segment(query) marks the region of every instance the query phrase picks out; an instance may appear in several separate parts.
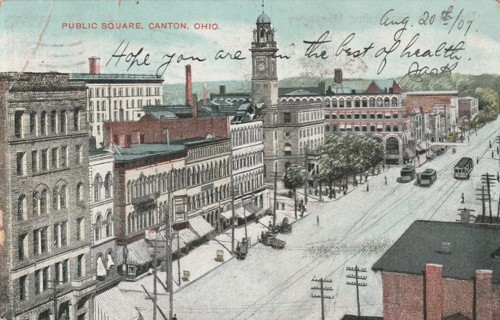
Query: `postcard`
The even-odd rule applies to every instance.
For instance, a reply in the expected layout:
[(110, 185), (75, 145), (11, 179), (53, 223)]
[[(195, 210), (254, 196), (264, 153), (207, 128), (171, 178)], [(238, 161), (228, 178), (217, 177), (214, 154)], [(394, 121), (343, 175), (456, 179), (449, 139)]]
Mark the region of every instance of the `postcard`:
[(399, 1), (355, 0), (73, 0), (0, 0), (0, 120), (0, 184), (0, 319), (117, 319), (397, 319), (500, 319), (500, 222), (499, 218), (500, 114), (500, 0), (425, 0)]

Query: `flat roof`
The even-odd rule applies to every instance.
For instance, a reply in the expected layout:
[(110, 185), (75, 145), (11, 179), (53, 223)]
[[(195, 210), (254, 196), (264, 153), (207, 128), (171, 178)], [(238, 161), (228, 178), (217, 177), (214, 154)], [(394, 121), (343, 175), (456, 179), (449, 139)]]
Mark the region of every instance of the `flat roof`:
[(124, 162), (152, 157), (161, 155), (174, 154), (185, 149), (185, 146), (181, 144), (134, 144), (128, 148), (116, 147), (116, 150), (114, 154), (115, 162)]
[(165, 79), (155, 77), (157, 75), (147, 74), (111, 74), (101, 73), (97, 74), (81, 73), (70, 73), (70, 80), (77, 80), (87, 82), (100, 82), (98, 83), (107, 82), (128, 82), (126, 83), (135, 82), (163, 82)]
[[(500, 225), (470, 224), (455, 222), (425, 221), (419, 220), (414, 222), (381, 258), (372, 267), (373, 271), (393, 272), (407, 274), (422, 275), (427, 263), (439, 264), (443, 266), (443, 277), (458, 279), (469, 280), (475, 277), (476, 270), (493, 270), (493, 283), (500, 283)], [(445, 242), (450, 243), (449, 253), (442, 253), (442, 246)]]

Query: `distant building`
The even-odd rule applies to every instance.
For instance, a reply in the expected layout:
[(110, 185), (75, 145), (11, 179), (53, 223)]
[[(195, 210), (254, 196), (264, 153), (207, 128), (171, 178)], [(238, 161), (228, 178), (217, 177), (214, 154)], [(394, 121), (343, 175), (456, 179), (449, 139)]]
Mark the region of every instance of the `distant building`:
[(500, 319), (500, 230), (498, 226), (448, 222), (424, 221), (415, 221), (387, 252), (375, 263), (372, 269), (382, 273), (383, 288), (384, 320), (427, 320), (460, 319), (491, 320)]
[(144, 115), (143, 107), (147, 105), (160, 105), (163, 103), (162, 92), (162, 87), (163, 79), (158, 78), (154, 75), (130, 74), (108, 74), (100, 73), (100, 58), (92, 56), (89, 60), (89, 73), (75, 73), (70, 76), (72, 80), (85, 82), (87, 89), (87, 119), (91, 136), (95, 137), (98, 147), (102, 147), (103, 137), (103, 122), (133, 121), (137, 120)]
[(53, 73), (1, 73), (0, 78), (0, 116), (3, 120), (0, 125), (1, 138), (0, 149), (0, 254), (0, 315), (10, 319), (30, 319), (47, 320), (64, 315), (71, 319), (92, 319), (91, 309), (96, 281), (91, 265), (90, 211), (88, 199), (89, 185), (88, 135), (86, 117), (86, 88), (83, 82), (70, 81), (69, 74)]
[(473, 120), (479, 113), (478, 99), (471, 97), (459, 97), (458, 100), (458, 104), (459, 112), (458, 110), (459, 125), (461, 126)]

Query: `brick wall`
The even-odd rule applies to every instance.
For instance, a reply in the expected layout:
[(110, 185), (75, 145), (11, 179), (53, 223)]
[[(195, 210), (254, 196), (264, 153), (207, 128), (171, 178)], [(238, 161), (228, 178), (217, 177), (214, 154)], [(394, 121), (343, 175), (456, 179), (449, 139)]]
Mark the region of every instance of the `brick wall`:
[(384, 320), (423, 320), (424, 316), (423, 312), (424, 308), (423, 283), (423, 277), (418, 275), (410, 275), (384, 272), (382, 275), (383, 285), (384, 315)]
[(407, 95), (406, 100), (406, 109), (409, 114), (412, 109), (420, 107), (425, 113), (431, 113), (434, 106), (439, 104), (442, 105), (444, 104), (450, 106), (451, 102), (452, 95)]
[(229, 130), (227, 117), (187, 119), (180, 119), (160, 121), (151, 116), (147, 115), (138, 121), (132, 122), (104, 122), (104, 145), (108, 145), (116, 135), (119, 141), (113, 143), (124, 146), (126, 140), (122, 137), (130, 135), (133, 144), (138, 142), (137, 136), (144, 135), (144, 143), (164, 143), (162, 137), (164, 130), (168, 130), (168, 137), (170, 142), (188, 139), (199, 138), (203, 138), (210, 134), (216, 137), (225, 138), (229, 137)]

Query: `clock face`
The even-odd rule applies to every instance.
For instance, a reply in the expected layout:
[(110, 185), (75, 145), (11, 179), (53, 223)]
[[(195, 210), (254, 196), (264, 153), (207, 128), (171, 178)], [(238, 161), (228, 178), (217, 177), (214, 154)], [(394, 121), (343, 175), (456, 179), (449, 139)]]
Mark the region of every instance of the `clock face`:
[(257, 69), (260, 71), (265, 71), (266, 69), (266, 64), (263, 62), (259, 62), (257, 65)]

